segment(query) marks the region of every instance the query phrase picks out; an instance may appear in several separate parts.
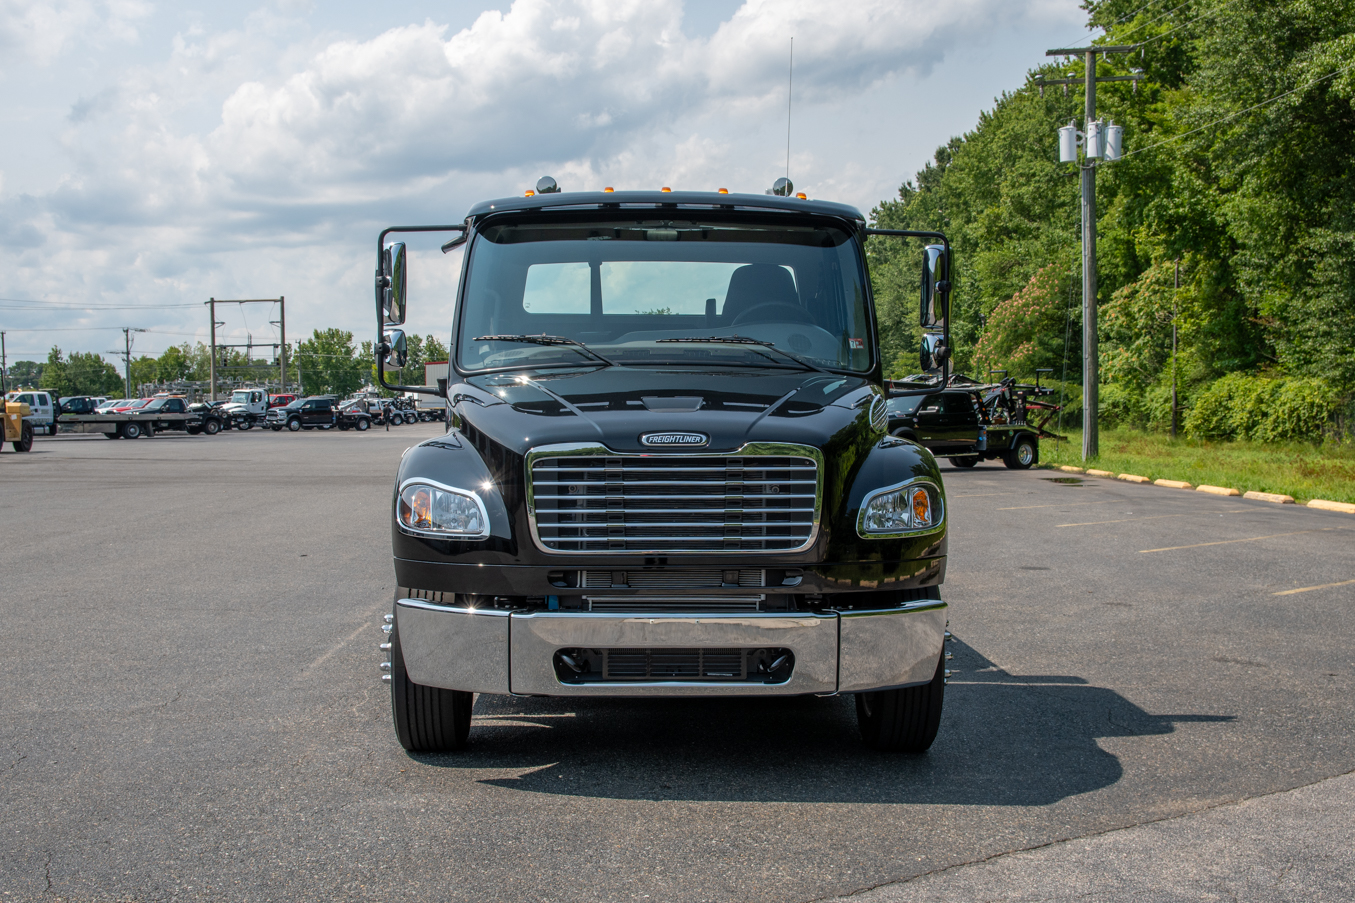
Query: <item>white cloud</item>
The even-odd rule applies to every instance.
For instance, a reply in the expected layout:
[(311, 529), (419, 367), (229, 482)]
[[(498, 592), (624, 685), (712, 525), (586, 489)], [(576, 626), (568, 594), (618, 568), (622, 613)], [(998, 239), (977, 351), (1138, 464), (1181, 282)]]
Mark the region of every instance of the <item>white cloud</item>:
[[(1034, 7), (1001, 0), (863, 0), (835, 5), (809, 0), (749, 0), (708, 38), (686, 37), (680, 4), (627, 0), (516, 0), (507, 12), (487, 11), (460, 32), (431, 21), (397, 27), (363, 40), (318, 37), (289, 17), (305, 3), (255, 10), (237, 30), (190, 29), (175, 35), (163, 60), (124, 68), (115, 83), (86, 88), (68, 108), (58, 142), (68, 162), (63, 177), (45, 191), (0, 197), (0, 239), (8, 272), (0, 293), (20, 297), (171, 302), (215, 296), (286, 295), (315, 307), (310, 326), (344, 322), (366, 330), (367, 256), (374, 224), (407, 219), (458, 219), (472, 201), (516, 191), (547, 171), (569, 188), (685, 186), (759, 191), (783, 163), (788, 39), (795, 36), (795, 97), (802, 128), (848, 130), (841, 113), (927, 117), (931, 100), (921, 96), (913, 109), (866, 111), (851, 104), (901, 77), (924, 77), (962, 43), (1032, 17), (1069, 22), (1074, 0), (1040, 0)], [(0, 0), (0, 39), (47, 63), (98, 30), (133, 41), (132, 24), (145, 16), (144, 3), (55, 0), (42, 7)], [(911, 172), (879, 159), (835, 159), (805, 141), (794, 152), (796, 180), (868, 206), (880, 184), (895, 185)]]

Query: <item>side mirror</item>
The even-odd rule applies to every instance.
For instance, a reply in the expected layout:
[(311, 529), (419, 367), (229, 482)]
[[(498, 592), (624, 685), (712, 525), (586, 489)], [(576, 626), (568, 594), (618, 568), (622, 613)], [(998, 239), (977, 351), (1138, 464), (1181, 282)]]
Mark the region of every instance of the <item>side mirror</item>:
[(921, 278), (920, 307), (920, 325), (924, 328), (933, 328), (944, 329), (946, 325), (950, 285), (949, 276), (949, 258), (943, 245), (930, 245), (925, 248)]
[(393, 330), (382, 338), (385, 349), (382, 362), (383, 370), (388, 373), (400, 371), (406, 364), (408, 359), (407, 339), (402, 330)]
[(385, 325), (402, 325), (406, 318), (407, 284), (406, 249), (404, 242), (398, 242), (383, 251), (382, 262), (383, 278), (382, 305)]

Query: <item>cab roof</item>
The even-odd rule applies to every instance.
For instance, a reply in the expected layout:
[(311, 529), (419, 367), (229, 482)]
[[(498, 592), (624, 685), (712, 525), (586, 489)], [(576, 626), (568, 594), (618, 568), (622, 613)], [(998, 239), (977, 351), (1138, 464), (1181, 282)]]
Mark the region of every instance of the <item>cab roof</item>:
[(485, 201), (474, 205), (468, 213), (468, 218), (478, 218), (492, 213), (569, 210), (590, 211), (616, 209), (620, 212), (633, 213), (647, 210), (678, 210), (695, 212), (716, 211), (738, 211), (825, 215), (865, 223), (865, 218), (857, 208), (836, 202), (800, 199), (775, 195), (686, 191), (617, 191), (611, 192), (590, 191), (586, 192), (558, 192)]

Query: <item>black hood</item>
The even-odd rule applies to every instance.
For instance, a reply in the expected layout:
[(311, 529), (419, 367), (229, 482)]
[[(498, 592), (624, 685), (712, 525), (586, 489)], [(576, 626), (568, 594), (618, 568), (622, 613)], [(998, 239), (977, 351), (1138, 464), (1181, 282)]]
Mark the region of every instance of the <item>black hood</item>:
[(692, 451), (730, 452), (754, 441), (799, 442), (817, 447), (860, 414), (860, 408), (871, 403), (876, 394), (865, 378), (786, 368), (638, 368), (618, 367), (530, 371), (473, 376), (453, 388), (451, 400), (461, 418), (502, 446), (523, 455), (529, 448), (558, 443), (597, 443), (619, 452), (656, 451), (640, 441), (643, 435), (666, 432), (699, 433), (709, 438), (707, 444), (680, 449)]

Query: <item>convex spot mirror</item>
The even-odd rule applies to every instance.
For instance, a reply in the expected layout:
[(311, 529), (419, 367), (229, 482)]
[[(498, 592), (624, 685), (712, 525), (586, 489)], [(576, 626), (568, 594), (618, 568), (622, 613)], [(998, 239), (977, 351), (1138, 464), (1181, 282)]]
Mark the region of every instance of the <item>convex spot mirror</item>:
[(389, 349), (382, 361), (383, 370), (388, 373), (397, 372), (405, 366), (408, 360), (408, 352), (406, 336), (402, 330), (392, 330), (383, 337), (383, 344)]
[(922, 338), (920, 354), (920, 367), (923, 372), (932, 373), (942, 370), (945, 363), (949, 356), (950, 350), (944, 340), (944, 336), (939, 333), (925, 333)]
[(920, 309), (920, 323), (923, 328), (945, 329), (948, 310), (948, 302), (950, 287), (949, 259), (943, 245), (928, 245), (924, 250), (921, 278)]
[(404, 242), (398, 242), (385, 249), (382, 256), (382, 308), (385, 325), (402, 325), (406, 318), (407, 284), (406, 249)]

